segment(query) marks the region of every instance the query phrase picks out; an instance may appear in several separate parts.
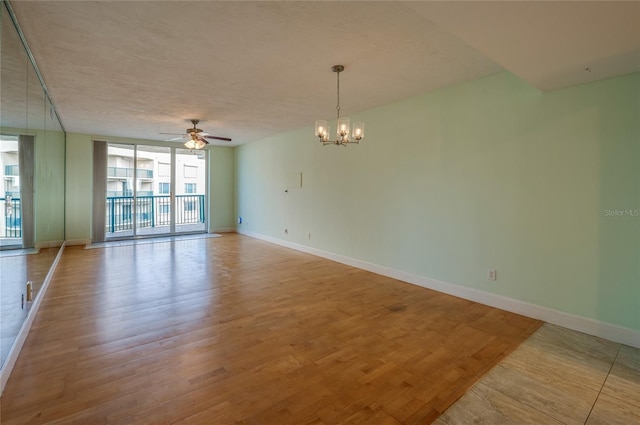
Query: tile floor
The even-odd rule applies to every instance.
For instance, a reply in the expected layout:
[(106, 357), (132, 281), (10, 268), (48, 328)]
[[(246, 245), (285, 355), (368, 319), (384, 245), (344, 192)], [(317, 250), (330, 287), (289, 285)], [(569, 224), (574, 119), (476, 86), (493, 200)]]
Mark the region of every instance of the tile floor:
[(640, 424), (640, 349), (627, 346), (546, 323), (514, 352), (494, 368), (436, 420), (434, 425), (499, 425), (544, 424), (629, 425)]

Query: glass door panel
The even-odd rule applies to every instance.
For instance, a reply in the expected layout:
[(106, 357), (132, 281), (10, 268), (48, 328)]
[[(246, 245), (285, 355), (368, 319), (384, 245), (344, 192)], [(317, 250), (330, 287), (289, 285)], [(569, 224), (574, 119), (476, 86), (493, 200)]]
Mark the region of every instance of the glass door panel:
[(206, 178), (207, 172), (205, 151), (176, 148), (175, 186), (176, 190), (175, 203), (175, 210), (176, 222), (175, 232), (179, 233), (202, 232), (206, 231), (206, 214), (207, 210), (206, 201)]
[(16, 247), (18, 248), (22, 246), (22, 232), (20, 192), (19, 155), (19, 145), (17, 136), (0, 135), (0, 180), (3, 186), (0, 195), (0, 217), (3, 217), (0, 221), (0, 249), (4, 247)]
[(171, 171), (172, 167), (172, 147), (137, 145), (136, 162), (135, 194), (136, 202), (136, 235), (145, 236), (169, 234), (173, 233), (171, 202), (174, 195)]
[(178, 148), (158, 146), (109, 143), (107, 153), (106, 210), (106, 239), (119, 239), (183, 233), (206, 232), (207, 194), (207, 163), (206, 152)]
[(107, 153), (106, 212), (106, 228), (105, 235), (106, 239), (113, 238), (133, 237), (135, 234), (133, 223), (134, 212), (135, 210), (133, 193), (134, 177), (135, 151), (135, 145), (129, 144), (118, 144), (108, 143)]

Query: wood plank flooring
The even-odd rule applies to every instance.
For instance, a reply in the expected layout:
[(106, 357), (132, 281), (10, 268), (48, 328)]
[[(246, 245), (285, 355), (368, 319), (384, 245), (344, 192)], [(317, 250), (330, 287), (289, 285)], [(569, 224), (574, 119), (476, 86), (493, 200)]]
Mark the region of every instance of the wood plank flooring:
[(438, 418), (433, 425), (518, 425), (522, 424), (549, 425), (623, 425), (640, 424), (640, 349), (546, 323), (527, 340), (495, 367)]
[(296, 424), (428, 424), (540, 326), (540, 322), (236, 234), (226, 234), (222, 237), (88, 250), (67, 247), (3, 395), (0, 416), (3, 425), (24, 424)]

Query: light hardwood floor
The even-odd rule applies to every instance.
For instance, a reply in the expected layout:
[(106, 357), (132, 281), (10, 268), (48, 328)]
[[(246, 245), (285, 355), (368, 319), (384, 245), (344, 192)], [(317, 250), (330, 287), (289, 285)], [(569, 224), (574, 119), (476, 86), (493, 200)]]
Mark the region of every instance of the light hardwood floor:
[(201, 238), (88, 250), (75, 247), (67, 247), (3, 395), (0, 417), (3, 425), (26, 424), (296, 424), (429, 424), (540, 326), (540, 322), (236, 234), (226, 234), (218, 238)]
[(519, 425), (523, 424), (550, 425), (640, 425), (640, 349), (628, 346), (549, 324), (545, 324), (539, 330), (495, 367), (437, 420), (434, 425)]

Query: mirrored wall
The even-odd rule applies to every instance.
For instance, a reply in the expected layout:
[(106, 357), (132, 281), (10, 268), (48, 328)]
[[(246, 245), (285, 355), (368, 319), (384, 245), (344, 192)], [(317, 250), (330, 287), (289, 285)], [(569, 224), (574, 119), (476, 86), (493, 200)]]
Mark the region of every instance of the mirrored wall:
[[(64, 240), (65, 176), (65, 145), (66, 135), (28, 54), (6, 3), (2, 2), (1, 12), (0, 137), (0, 243), (0, 367), (4, 364), (32, 305), (31, 299), (35, 299), (54, 260)], [(32, 294), (28, 292), (27, 282), (31, 282)]]

